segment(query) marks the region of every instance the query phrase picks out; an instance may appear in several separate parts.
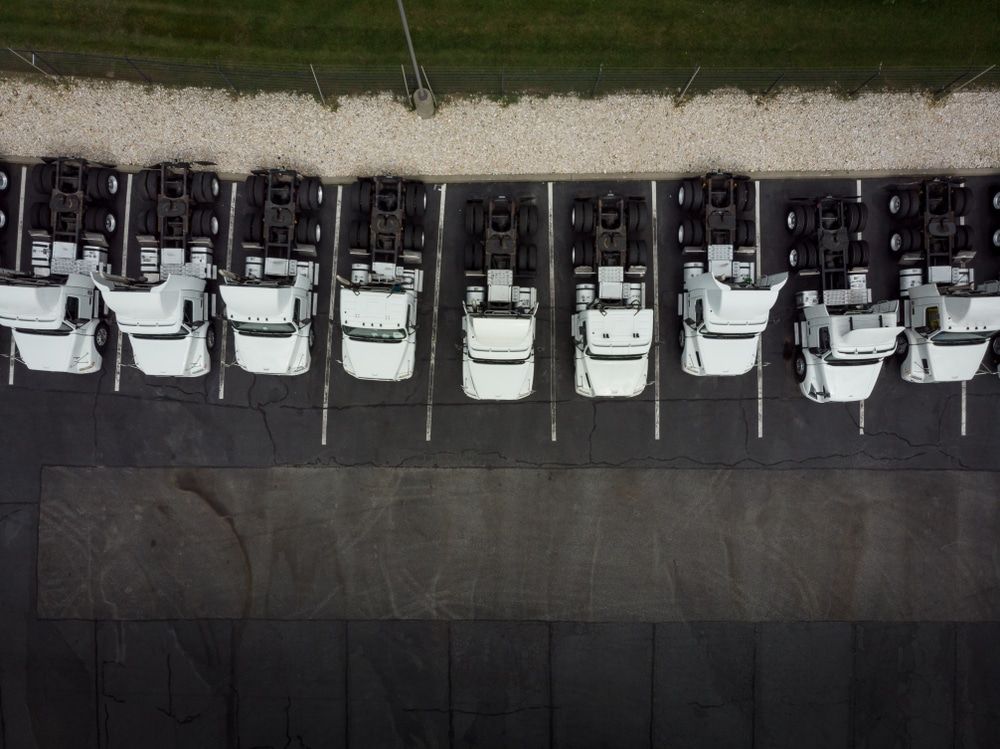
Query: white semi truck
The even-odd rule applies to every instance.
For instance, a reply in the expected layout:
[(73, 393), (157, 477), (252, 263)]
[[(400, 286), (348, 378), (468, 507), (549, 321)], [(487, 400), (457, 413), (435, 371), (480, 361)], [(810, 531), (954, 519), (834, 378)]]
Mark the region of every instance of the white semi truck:
[(797, 240), (789, 251), (788, 259), (791, 270), (819, 279), (819, 289), (797, 292), (796, 299), (798, 311), (794, 329), (795, 343), (794, 372), (802, 393), (815, 403), (862, 401), (871, 395), (885, 359), (895, 353), (897, 336), (903, 330), (898, 324), (898, 301), (873, 302), (868, 283), (869, 244), (860, 238), (867, 221), (867, 207), (856, 197), (828, 197), (796, 200), (789, 206), (785, 225)]
[(964, 216), (972, 201), (972, 194), (960, 178), (934, 178), (917, 182), (890, 186), (887, 202), (888, 211), (893, 220), (889, 246), (898, 259), (903, 331), (898, 340), (897, 354), (901, 360), (900, 374), (907, 382), (926, 383), (971, 380), (979, 370), (988, 349), (1000, 330), (1000, 283), (994, 281), (976, 286), (974, 269), (968, 266), (975, 259), (971, 230), (964, 222)]
[(402, 381), (413, 376), (415, 363), (418, 299), (423, 287), (422, 252), (424, 245), (422, 222), (427, 203), (426, 186), (420, 182), (390, 177), (378, 177), (357, 180), (358, 218), (351, 226), (350, 240), (351, 270), (349, 279), (342, 279), (340, 294), (340, 318), (342, 333), (342, 360), (345, 371), (358, 379), (382, 381)]
[(316, 313), (319, 278), (318, 245), (323, 234), (317, 213), (323, 199), (322, 185), (317, 177), (305, 177), (294, 171), (282, 169), (256, 170), (246, 181), (247, 201), (256, 209), (247, 219), (246, 241), (242, 245), (245, 273), (240, 277), (228, 270), (218, 273), (225, 279), (219, 290), (225, 305), (225, 318), (233, 329), (236, 363), (246, 371), (257, 374), (296, 375), (306, 372), (311, 365), (311, 351), (315, 342), (314, 317)]
[(681, 319), (679, 335), (682, 370), (695, 376), (740, 375), (751, 370), (757, 360), (758, 344), (780, 291), (787, 282), (787, 272), (757, 278), (756, 257), (756, 227), (753, 219), (755, 193), (753, 183), (748, 177), (722, 173), (710, 173), (701, 178), (684, 180), (678, 188), (678, 204), (685, 214), (678, 227), (678, 243), (686, 259), (683, 266), (684, 289), (678, 296), (678, 313)]
[(648, 359), (653, 337), (653, 311), (646, 306), (646, 282), (647, 245), (639, 237), (646, 224), (647, 206), (643, 198), (627, 198), (611, 193), (598, 198), (575, 199), (570, 217), (576, 236), (572, 248), (572, 261), (576, 278), (575, 311), (571, 319), (571, 332), (575, 349), (575, 389), (578, 394), (589, 397), (635, 397), (644, 390), (648, 380)]
[(532, 200), (498, 196), (485, 200), (471, 200), (466, 204), (465, 216), (468, 239), (465, 249), (465, 273), (470, 282), (466, 289), (462, 320), (463, 358), (462, 387), (468, 397), (481, 400), (516, 400), (525, 398), (533, 392), (534, 357), (534, 340), (538, 305), (537, 289), (530, 283), (537, 269), (537, 246), (531, 242), (538, 226), (538, 210)]
[(214, 305), (206, 285), (216, 277), (216, 266), (213, 262), (213, 243), (220, 229), (215, 207), (221, 186), (214, 172), (193, 170), (188, 163), (165, 162), (140, 172), (138, 177), (141, 194), (154, 204), (139, 214), (140, 278), (128, 278), (125, 268), (119, 277), (95, 271), (94, 279), (120, 330), (128, 336), (135, 364), (144, 374), (153, 376), (194, 377), (207, 374), (211, 368), (211, 352), (215, 346)]
[(106, 166), (92, 164), (82, 159), (61, 157), (47, 160), (32, 169), (36, 190), (48, 195), (48, 201), (35, 204), (30, 210), (31, 272), (0, 270), (0, 324), (11, 328), (20, 360), (30, 369), (66, 373), (92, 373), (100, 370), (109, 332), (99, 294), (90, 274), (110, 271), (108, 238), (117, 229), (117, 219), (110, 204), (119, 189), (118, 173)]

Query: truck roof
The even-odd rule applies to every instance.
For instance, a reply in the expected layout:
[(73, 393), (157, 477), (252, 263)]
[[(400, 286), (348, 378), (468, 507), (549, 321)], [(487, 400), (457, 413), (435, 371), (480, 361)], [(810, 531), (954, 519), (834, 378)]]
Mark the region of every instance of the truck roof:
[(205, 280), (179, 275), (171, 275), (163, 282), (147, 287), (116, 287), (112, 281), (95, 275), (95, 284), (100, 288), (105, 301), (115, 314), (117, 322), (124, 332), (149, 332), (149, 327), (155, 327), (159, 333), (176, 332), (182, 323), (184, 301), (202, 293), (205, 287)]
[(85, 293), (93, 288), (93, 283), (89, 276), (71, 273), (63, 284), (8, 283), (0, 284), (0, 322), (17, 328), (41, 330), (55, 330), (61, 326), (66, 314), (66, 301), (71, 289), (77, 289)]
[(761, 332), (766, 326), (771, 310), (785, 281), (775, 284), (768, 288), (761, 288), (754, 286), (739, 287), (722, 282), (706, 273), (692, 280), (696, 285), (705, 287), (708, 307), (704, 312), (707, 329), (712, 332), (735, 332), (734, 328), (753, 328), (745, 332)]
[(469, 345), (471, 350), (477, 351), (486, 350), (521, 351), (530, 350), (533, 342), (533, 318), (495, 315), (470, 315), (467, 317), (469, 328)]
[(629, 349), (637, 352), (648, 349), (652, 342), (653, 324), (653, 313), (651, 309), (613, 308), (602, 310), (596, 309), (589, 309), (584, 312), (587, 334), (587, 345), (593, 349)]
[(398, 329), (405, 327), (408, 307), (407, 295), (401, 291), (390, 291), (385, 288), (375, 289), (354, 289), (342, 287), (340, 300), (341, 312), (341, 323), (353, 327), (364, 327), (378, 329)]
[(936, 284), (924, 284), (909, 290), (911, 300), (924, 300), (936, 297), (939, 309), (940, 329), (946, 331), (963, 332), (1000, 330), (1000, 295), (989, 293), (942, 293)]

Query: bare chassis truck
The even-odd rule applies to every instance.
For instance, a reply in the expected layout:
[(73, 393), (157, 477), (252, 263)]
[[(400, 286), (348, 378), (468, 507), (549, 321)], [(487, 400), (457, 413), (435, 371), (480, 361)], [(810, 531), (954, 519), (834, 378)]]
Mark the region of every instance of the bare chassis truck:
[(35, 204), (30, 211), (31, 273), (0, 271), (0, 324), (10, 327), (21, 359), (29, 369), (75, 373), (99, 372), (109, 334), (100, 299), (90, 273), (108, 271), (108, 237), (117, 229), (117, 219), (109, 204), (118, 192), (119, 176), (113, 169), (77, 158), (60, 157), (46, 160), (32, 169), (36, 189), (49, 195), (48, 202)]
[(794, 372), (803, 394), (815, 402), (851, 402), (867, 399), (874, 388), (884, 359), (893, 354), (896, 347), (896, 337), (902, 329), (897, 323), (898, 301), (886, 301), (873, 304), (867, 283), (869, 247), (860, 237), (867, 221), (867, 207), (856, 198), (827, 196), (819, 199), (793, 200), (786, 217), (787, 228), (797, 239), (788, 254), (789, 268), (802, 274), (818, 277), (820, 289), (796, 293), (797, 319), (794, 327), (796, 351), (794, 359)]
[(317, 177), (305, 177), (292, 170), (267, 169), (254, 171), (246, 182), (247, 200), (256, 210), (248, 217), (246, 239), (242, 246), (245, 256), (244, 276), (237, 276), (228, 270), (220, 272), (225, 282), (219, 289), (226, 307), (226, 319), (233, 327), (236, 362), (247, 371), (260, 374), (297, 375), (309, 370), (315, 337), (313, 321), (316, 312), (319, 269), (317, 247), (322, 235), (317, 212), (323, 201), (322, 185)]
[(537, 269), (537, 246), (530, 242), (538, 227), (538, 210), (532, 198), (519, 199), (498, 196), (485, 201), (473, 200), (466, 203), (466, 228), (469, 240), (465, 247), (465, 273), (469, 280), (463, 305), (463, 391), (473, 399), (516, 400), (529, 396), (533, 390), (535, 320), (538, 306), (536, 288), (530, 284)]
[(342, 331), (342, 360), (346, 372), (360, 380), (399, 381), (412, 377), (415, 364), (418, 297), (423, 288), (422, 251), (425, 237), (421, 222), (428, 204), (424, 183), (393, 177), (358, 179), (358, 219), (351, 225), (351, 279), (341, 279), (343, 285), (340, 291), (340, 316)]
[(647, 258), (647, 244), (637, 238), (647, 222), (648, 208), (643, 198), (627, 198), (610, 193), (602, 197), (575, 199), (570, 217), (576, 236), (572, 248), (572, 261), (576, 278), (575, 313), (571, 319), (571, 332), (575, 349), (575, 388), (577, 393), (589, 397), (633, 397), (644, 391), (648, 378), (648, 357), (653, 335), (653, 311), (646, 306), (645, 278)]
[(750, 370), (757, 360), (758, 344), (779, 293), (787, 281), (787, 272), (757, 279), (756, 256), (756, 227), (753, 220), (755, 189), (750, 178), (726, 173), (710, 173), (701, 178), (684, 180), (678, 188), (678, 204), (685, 213), (678, 228), (678, 243), (686, 259), (683, 267), (684, 287), (678, 298), (678, 313), (681, 319), (679, 337), (682, 369), (692, 375), (741, 375)]
[(974, 271), (969, 265), (975, 257), (970, 227), (964, 225), (963, 217), (972, 200), (972, 194), (961, 179), (940, 177), (916, 182), (894, 185), (889, 188), (887, 206), (894, 223), (889, 245), (900, 263), (899, 278), (904, 330), (899, 338), (897, 353), (901, 361), (900, 374), (905, 381), (919, 383), (971, 380), (978, 371), (991, 340), (995, 346), (1000, 323), (1000, 283), (993, 281), (976, 286)]
[(145, 374), (157, 376), (192, 377), (208, 374), (211, 367), (210, 353), (215, 344), (214, 312), (206, 282), (216, 279), (216, 267), (213, 261), (213, 241), (220, 229), (215, 209), (221, 183), (214, 172), (193, 170), (190, 164), (179, 162), (164, 162), (140, 172), (138, 177), (141, 194), (155, 205), (140, 214), (138, 240), (140, 251), (140, 279), (94, 273), (94, 279), (121, 330), (128, 335), (136, 366)]

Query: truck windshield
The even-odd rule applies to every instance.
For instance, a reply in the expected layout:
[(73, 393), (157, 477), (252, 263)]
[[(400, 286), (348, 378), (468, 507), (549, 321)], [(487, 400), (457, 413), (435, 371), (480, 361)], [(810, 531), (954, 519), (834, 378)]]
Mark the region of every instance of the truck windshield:
[(484, 359), (470, 356), (470, 360), (475, 363), (485, 365), (519, 365), (527, 363), (529, 361), (527, 358), (521, 359)]
[(961, 332), (939, 332), (931, 336), (930, 341), (936, 345), (971, 345), (984, 343), (991, 337), (989, 333)]
[(75, 328), (67, 322), (63, 322), (60, 328), (51, 330), (43, 329), (26, 329), (16, 328), (17, 332), (24, 334), (37, 335), (60, 336), (69, 335)]
[(614, 360), (618, 361), (633, 360), (638, 360), (642, 358), (642, 354), (617, 355), (601, 354), (596, 354), (588, 347), (585, 352), (588, 357), (595, 360)]
[(382, 329), (353, 327), (344, 325), (343, 328), (343, 334), (352, 339), (373, 342), (381, 342), (394, 343), (402, 341), (406, 338), (406, 331), (402, 329)]
[(293, 323), (268, 323), (246, 322), (231, 321), (234, 329), (242, 334), (254, 336), (266, 336), (287, 337), (294, 333), (296, 328)]
[(851, 360), (835, 359), (831, 357), (825, 358), (825, 363), (830, 366), (861, 366), (877, 364), (881, 363), (881, 359), (865, 359)]
[(703, 330), (699, 333), (705, 338), (714, 339), (752, 339), (757, 337), (757, 334), (753, 333), (740, 334), (707, 332)]
[(183, 330), (177, 333), (167, 334), (133, 333), (131, 335), (133, 338), (158, 340), (178, 340), (186, 338), (190, 332), (189, 330)]

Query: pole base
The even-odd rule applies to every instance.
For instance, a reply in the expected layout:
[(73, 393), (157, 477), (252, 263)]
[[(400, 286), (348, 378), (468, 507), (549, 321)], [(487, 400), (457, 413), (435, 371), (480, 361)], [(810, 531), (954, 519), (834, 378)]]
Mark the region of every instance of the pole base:
[(426, 119), (432, 118), (435, 112), (435, 107), (433, 97), (430, 91), (426, 88), (417, 88), (412, 95), (412, 100), (415, 110), (419, 117)]

